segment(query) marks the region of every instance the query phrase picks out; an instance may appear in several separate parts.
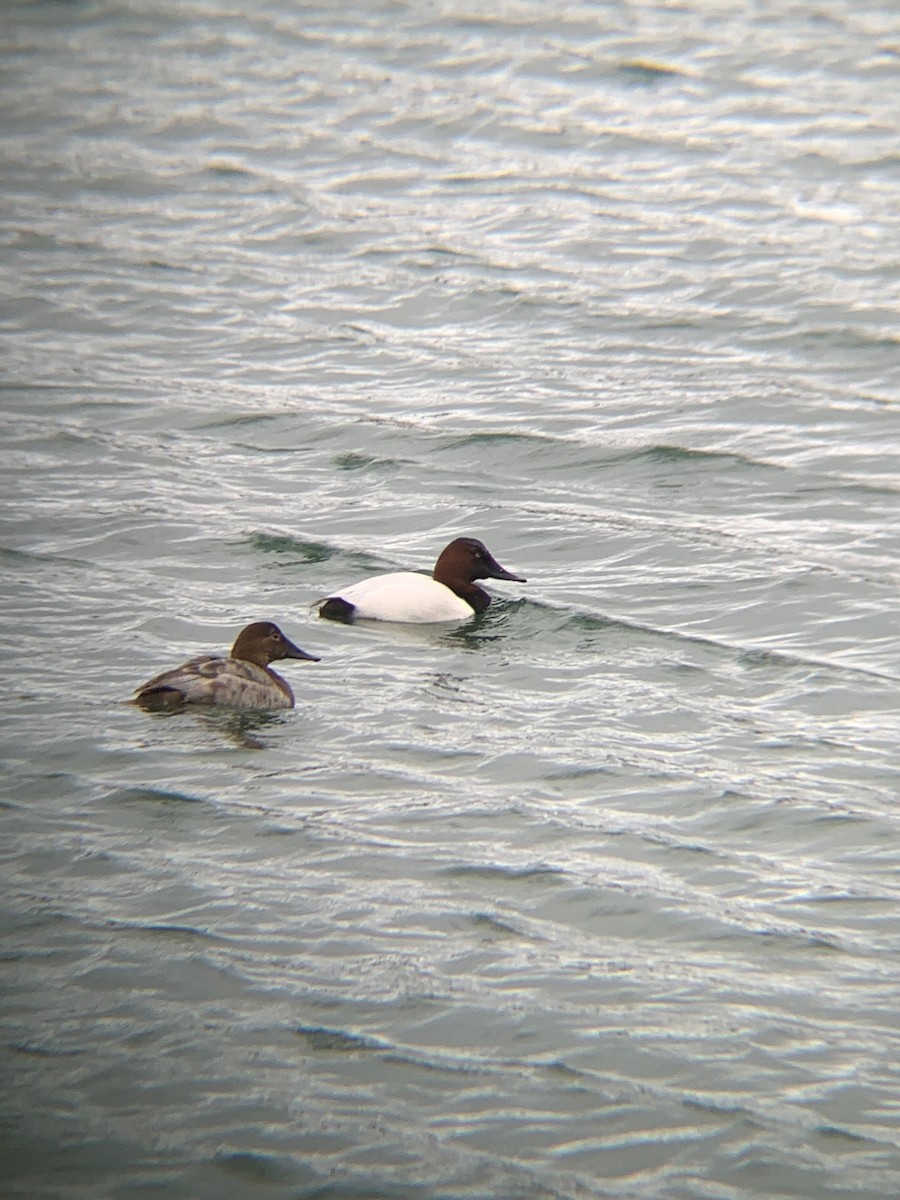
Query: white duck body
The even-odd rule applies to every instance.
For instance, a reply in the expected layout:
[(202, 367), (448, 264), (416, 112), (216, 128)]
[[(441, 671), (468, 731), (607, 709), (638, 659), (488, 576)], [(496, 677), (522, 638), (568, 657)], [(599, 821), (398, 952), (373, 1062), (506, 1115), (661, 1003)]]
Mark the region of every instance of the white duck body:
[(434, 623), (469, 619), (474, 615), (474, 608), (446, 586), (427, 575), (415, 572), (394, 572), (365, 580), (341, 590), (338, 597), (354, 607), (354, 618), (411, 623)]

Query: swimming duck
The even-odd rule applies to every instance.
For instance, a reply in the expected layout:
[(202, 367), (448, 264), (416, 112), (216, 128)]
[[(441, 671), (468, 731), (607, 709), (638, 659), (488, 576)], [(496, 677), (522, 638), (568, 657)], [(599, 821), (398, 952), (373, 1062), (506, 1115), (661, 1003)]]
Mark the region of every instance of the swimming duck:
[(451, 542), (440, 554), (431, 577), (417, 572), (395, 572), (374, 577), (345, 588), (326, 598), (317, 611), (320, 617), (350, 623), (358, 619), (365, 619), (411, 623), (427, 623), (462, 620), (484, 611), (491, 603), (491, 596), (474, 582), (479, 579), (497, 579), (526, 582), (524, 578), (502, 568), (480, 540), (470, 537), (460, 537)]
[(210, 655), (198, 656), (178, 667), (155, 676), (137, 689), (134, 703), (149, 709), (170, 709), (186, 704), (230, 706), (236, 708), (285, 709), (294, 707), (294, 694), (288, 682), (268, 667), (271, 662), (286, 658), (320, 661), (290, 641), (273, 622), (264, 621), (250, 624), (243, 629), (233, 644), (229, 657)]

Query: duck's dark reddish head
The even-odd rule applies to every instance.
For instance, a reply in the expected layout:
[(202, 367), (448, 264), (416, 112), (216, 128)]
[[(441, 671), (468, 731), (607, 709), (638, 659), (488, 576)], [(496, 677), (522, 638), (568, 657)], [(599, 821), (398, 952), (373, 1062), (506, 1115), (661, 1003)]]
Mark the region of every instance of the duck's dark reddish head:
[(526, 582), (525, 578), (517, 575), (501, 566), (480, 540), (470, 537), (459, 537), (452, 542), (441, 552), (433, 573), (433, 578), (451, 587), (462, 582), (470, 583), (476, 580), (488, 578), (521, 582)]

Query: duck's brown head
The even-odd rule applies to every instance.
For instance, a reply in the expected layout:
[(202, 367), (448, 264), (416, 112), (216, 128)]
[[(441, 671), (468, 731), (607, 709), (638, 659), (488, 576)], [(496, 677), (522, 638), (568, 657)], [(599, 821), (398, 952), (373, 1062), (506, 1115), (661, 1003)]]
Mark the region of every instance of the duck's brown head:
[(273, 622), (261, 621), (246, 626), (237, 637), (231, 651), (231, 657), (250, 662), (265, 668), (270, 663), (286, 658), (319, 661), (318, 657), (314, 656), (295, 645)]

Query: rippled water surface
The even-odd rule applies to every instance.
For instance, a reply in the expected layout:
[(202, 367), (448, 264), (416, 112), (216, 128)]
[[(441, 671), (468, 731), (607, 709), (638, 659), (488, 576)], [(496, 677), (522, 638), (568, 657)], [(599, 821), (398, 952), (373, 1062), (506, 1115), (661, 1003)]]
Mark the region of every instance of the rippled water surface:
[[(0, 1160), (4, 1197), (378, 1200), (727, 1200), (744, 1196), (843, 1200), (900, 1195), (900, 982), (898, 322), (900, 18), (890, 3), (560, 2), (312, 4), (102, 0), (5, 4), (0, 22), (4, 369), (2, 931), (4, 975)], [(299, 697), (293, 713), (149, 716), (126, 703), (142, 679), (199, 651), (225, 649), (245, 622), (270, 617), (322, 662), (282, 664)], [(527, 583), (498, 584), (488, 612), (462, 626), (339, 626), (316, 618), (312, 602), (340, 585), (384, 569), (429, 568), (445, 542), (474, 534)]]

